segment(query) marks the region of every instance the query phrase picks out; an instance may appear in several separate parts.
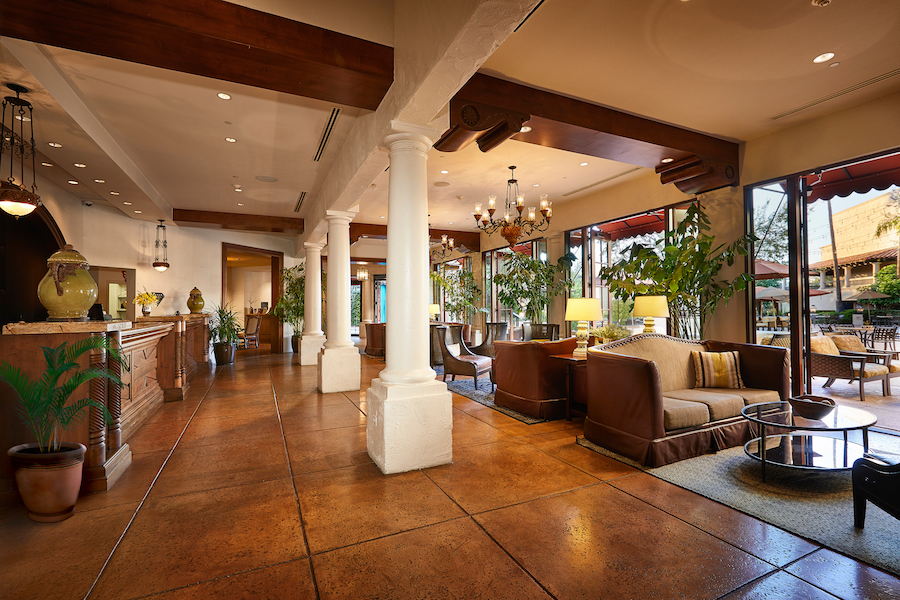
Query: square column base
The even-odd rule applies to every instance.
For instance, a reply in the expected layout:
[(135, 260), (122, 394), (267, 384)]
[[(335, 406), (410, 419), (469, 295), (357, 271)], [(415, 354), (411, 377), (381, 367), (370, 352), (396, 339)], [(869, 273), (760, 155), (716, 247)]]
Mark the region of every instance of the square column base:
[(413, 385), (384, 384), (377, 377), (367, 391), (367, 446), (368, 454), (384, 474), (398, 473), (445, 464), (452, 462), (452, 401), (451, 394), (443, 382), (434, 381)]
[(327, 393), (360, 390), (361, 360), (359, 350), (354, 346), (337, 348), (323, 348), (318, 355), (318, 388), (321, 393)]
[(299, 350), (300, 366), (306, 365), (310, 366), (318, 364), (318, 355), (326, 340), (325, 335), (302, 335), (300, 341)]

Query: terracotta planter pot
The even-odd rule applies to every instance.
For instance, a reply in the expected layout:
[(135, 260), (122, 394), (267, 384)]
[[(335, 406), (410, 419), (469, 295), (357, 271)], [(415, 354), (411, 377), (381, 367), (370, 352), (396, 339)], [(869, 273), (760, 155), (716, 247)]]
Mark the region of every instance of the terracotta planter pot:
[(234, 362), (236, 347), (234, 344), (222, 343), (214, 343), (214, 354), (216, 363), (220, 365), (229, 364)]
[(85, 446), (79, 443), (62, 442), (60, 452), (44, 453), (33, 451), (38, 448), (38, 443), (20, 444), (8, 450), (15, 472), (15, 477), (19, 492), (27, 509), (29, 519), (40, 522), (57, 522), (72, 517), (81, 486)]

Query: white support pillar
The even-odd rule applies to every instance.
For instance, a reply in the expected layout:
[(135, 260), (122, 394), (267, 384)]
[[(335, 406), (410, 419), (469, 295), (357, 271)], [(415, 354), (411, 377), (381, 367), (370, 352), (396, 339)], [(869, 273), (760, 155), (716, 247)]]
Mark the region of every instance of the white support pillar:
[(329, 254), (327, 268), (326, 307), (327, 325), (326, 341), (318, 356), (318, 388), (320, 392), (325, 393), (360, 390), (361, 361), (359, 351), (353, 343), (350, 333), (350, 246), (349, 223), (357, 213), (342, 211), (326, 211), (326, 220), (328, 224), (328, 248)]
[(366, 324), (370, 324), (374, 322), (374, 278), (370, 272), (369, 278), (361, 282), (360, 298), (361, 304), (360, 339), (363, 343), (367, 340), (366, 335)]
[(321, 314), (321, 254), (324, 244), (307, 242), (303, 244), (306, 251), (306, 273), (304, 293), (304, 328), (300, 342), (300, 365), (317, 365), (318, 355), (326, 339), (321, 327), (322, 323)]
[(397, 473), (452, 462), (452, 400), (445, 383), (435, 380), (435, 372), (429, 365), (429, 277), (426, 154), (433, 140), (419, 132), (407, 131), (388, 135), (383, 142), (390, 152), (387, 244), (387, 312), (385, 348), (386, 366), (367, 391), (367, 447), (369, 455), (384, 474)]

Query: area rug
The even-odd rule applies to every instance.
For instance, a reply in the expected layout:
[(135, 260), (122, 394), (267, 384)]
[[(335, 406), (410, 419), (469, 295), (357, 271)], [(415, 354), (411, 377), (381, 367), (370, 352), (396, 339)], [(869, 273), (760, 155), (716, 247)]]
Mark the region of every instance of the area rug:
[[(748, 457), (741, 446), (656, 468), (643, 467), (628, 459), (581, 438), (577, 438), (580, 445), (642, 469), (652, 475), (721, 503), (788, 531), (900, 576), (900, 522), (869, 502), (864, 530), (853, 527), (853, 506), (851, 472), (803, 471), (767, 464), (767, 482), (762, 482), (760, 462)], [(870, 436), (870, 452), (900, 463), (900, 437), (871, 431)], [(858, 432), (851, 432), (851, 441), (862, 443)]]
[[(456, 393), (495, 410), (526, 424), (533, 424), (546, 422), (545, 419), (534, 418), (507, 408), (494, 405), (494, 396), (490, 382), (489, 377), (482, 375), (479, 379), (479, 387), (477, 390), (474, 385), (474, 379), (470, 378), (460, 379), (446, 382), (448, 389)], [(439, 364), (432, 367), (440, 377), (443, 373), (443, 368)]]

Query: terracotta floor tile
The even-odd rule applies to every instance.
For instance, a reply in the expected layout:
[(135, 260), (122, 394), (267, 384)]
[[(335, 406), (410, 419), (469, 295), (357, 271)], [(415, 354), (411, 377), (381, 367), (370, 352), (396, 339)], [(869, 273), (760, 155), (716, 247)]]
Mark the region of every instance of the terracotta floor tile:
[(504, 441), (464, 448), (454, 449), (454, 464), (435, 467), (427, 470), (427, 474), (443, 490), (471, 514), (493, 509), (597, 483), (597, 479), (558, 460), (524, 443), (513, 441)]
[(259, 395), (210, 398), (205, 399), (196, 413), (195, 418), (199, 419), (257, 413), (269, 414), (273, 415), (277, 412), (273, 393), (269, 392)]
[(281, 436), (281, 430), (277, 417), (274, 411), (270, 414), (251, 413), (227, 416), (193, 419), (187, 428), (178, 446), (185, 447), (190, 447), (223, 443), (238, 438), (254, 438), (276, 436)]
[(176, 420), (144, 424), (128, 439), (128, 443), (134, 454), (149, 452), (169, 451), (173, 446), (186, 427), (187, 421)]
[(614, 479), (640, 472), (639, 470), (626, 464), (583, 447), (576, 443), (576, 433), (580, 434), (580, 430), (566, 430), (525, 438), (524, 441), (560, 460), (592, 475), (603, 481)]
[(547, 594), (486, 535), (470, 519), (464, 518), (314, 556), (313, 561), (321, 600), (366, 599), (462, 599), (521, 600), (550, 598)]
[(258, 381), (247, 380), (247, 385), (233, 386), (233, 384), (213, 386), (206, 395), (204, 400), (218, 399), (223, 398), (234, 398), (253, 397), (263, 395), (273, 397), (274, 393), (273, 387), (265, 381)]
[(384, 476), (374, 464), (369, 464), (331, 471), (295, 476), (295, 480), (311, 552), (316, 553), (432, 524), (465, 515), (452, 501), (420, 471)]
[(90, 511), (79, 511), (77, 505), (74, 516), (62, 522), (49, 524), (27, 520), (0, 526), (0, 598), (14, 600), (51, 598), (55, 600), (80, 599), (84, 598), (136, 508), (135, 503)]
[(161, 452), (133, 454), (132, 463), (124, 472), (109, 490), (84, 495), (80, 497), (76, 506), (76, 510), (93, 510), (126, 503), (136, 503), (142, 500), (160, 469), (168, 453), (166, 450)]
[(372, 462), (367, 452), (366, 426), (352, 427), (294, 433), (285, 436), (294, 475), (316, 472)]
[(487, 424), (460, 410), (453, 410), (453, 445), (454, 449), (512, 439), (510, 435), (501, 430)]
[(284, 408), (279, 404), (285, 436), (295, 435), (301, 432), (361, 426), (366, 425), (366, 416), (354, 405), (345, 398), (342, 405), (308, 406), (300, 406)]
[(836, 597), (813, 586), (783, 571), (778, 572), (755, 581), (737, 591), (723, 597), (722, 600), (758, 600), (782, 598), (788, 599), (819, 600), (836, 600)]
[(479, 515), (475, 518), (517, 561), (558, 598), (679, 598), (697, 600), (717, 598), (773, 570), (771, 566), (669, 515), (606, 484), (594, 486)]
[(194, 400), (185, 400), (177, 402), (167, 402), (162, 404), (143, 424), (151, 423), (170, 422), (178, 421), (185, 423), (190, 419), (194, 412), (200, 404), (201, 398)]
[(279, 435), (265, 437), (237, 438), (211, 445), (177, 447), (153, 487), (150, 498), (172, 495), (276, 479), (289, 476), (283, 438)]
[(485, 406), (475, 401), (455, 393), (453, 393), (452, 396), (453, 407), (464, 412), (470, 412), (474, 410), (482, 410), (486, 408)]
[(312, 600), (316, 599), (315, 588), (308, 558), (231, 575), (153, 596), (153, 600), (213, 600), (241, 598), (260, 598), (284, 600)]
[(637, 474), (612, 481), (610, 485), (622, 490), (679, 518), (776, 566), (783, 566), (814, 551), (820, 547), (783, 530), (697, 494), (644, 473)]
[(290, 479), (281, 480), (153, 499), (146, 502), (99, 580), (91, 599), (108, 599), (123, 600), (167, 590), (251, 569), (304, 557), (305, 553), (299, 517)]
[(342, 393), (329, 393), (323, 394), (316, 391), (304, 390), (305, 391), (287, 392), (283, 392), (277, 393), (276, 397), (278, 401), (280, 411), (284, 412), (296, 407), (308, 407), (336, 405), (348, 405), (352, 403), (348, 397)]
[(900, 598), (900, 579), (873, 567), (864, 564), (827, 549), (821, 549), (787, 567), (786, 571), (844, 600), (884, 600)]

